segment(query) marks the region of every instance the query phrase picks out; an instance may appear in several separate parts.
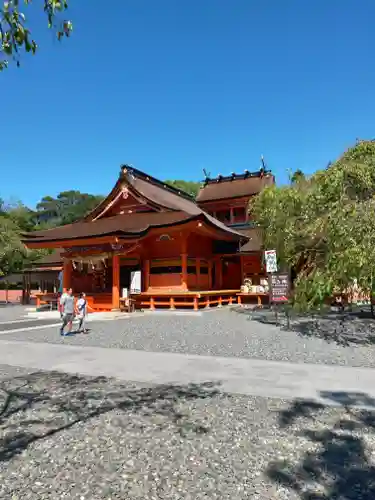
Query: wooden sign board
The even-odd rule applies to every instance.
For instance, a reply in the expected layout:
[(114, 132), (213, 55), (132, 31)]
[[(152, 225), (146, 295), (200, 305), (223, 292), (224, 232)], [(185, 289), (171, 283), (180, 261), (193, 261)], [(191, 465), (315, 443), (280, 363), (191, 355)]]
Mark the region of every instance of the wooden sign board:
[(280, 273), (278, 274), (270, 274), (269, 279), (270, 303), (284, 303), (288, 302), (290, 287), (290, 279), (288, 273)]

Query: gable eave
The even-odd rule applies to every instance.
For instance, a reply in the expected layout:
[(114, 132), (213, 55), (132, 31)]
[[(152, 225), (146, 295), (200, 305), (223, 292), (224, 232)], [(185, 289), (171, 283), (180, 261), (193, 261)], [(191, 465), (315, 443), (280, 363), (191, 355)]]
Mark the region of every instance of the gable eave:
[(144, 201), (144, 204), (157, 211), (170, 210), (170, 208), (159, 204), (150, 199), (142, 193), (138, 192), (129, 179), (126, 174), (124, 174), (122, 170), (114, 187), (105, 199), (91, 212), (84, 217), (81, 222), (89, 222), (94, 221), (102, 217), (107, 211), (111, 209), (113, 205), (121, 194), (127, 190), (129, 195), (132, 196), (141, 203)]

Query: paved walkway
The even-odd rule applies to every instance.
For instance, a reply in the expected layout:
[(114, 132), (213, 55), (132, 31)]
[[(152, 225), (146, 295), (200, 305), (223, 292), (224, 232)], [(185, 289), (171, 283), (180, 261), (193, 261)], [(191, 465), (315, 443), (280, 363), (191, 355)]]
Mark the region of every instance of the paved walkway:
[(69, 373), (80, 373), (85, 375), (115, 377), (122, 380), (161, 384), (166, 383), (188, 384), (211, 381), (220, 383), (223, 391), (247, 395), (283, 398), (307, 398), (323, 401), (322, 392), (366, 393), (370, 398), (375, 398), (374, 370), (361, 368), (314, 365), (261, 360), (165, 353), (145, 352), (121, 349), (69, 346), (15, 341), (0, 341), (0, 364), (16, 365), (25, 368), (62, 371)]

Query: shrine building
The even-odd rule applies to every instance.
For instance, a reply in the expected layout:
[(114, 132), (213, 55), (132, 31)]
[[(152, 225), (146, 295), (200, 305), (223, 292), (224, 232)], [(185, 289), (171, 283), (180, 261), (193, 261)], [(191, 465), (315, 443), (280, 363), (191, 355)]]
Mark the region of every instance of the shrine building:
[[(237, 302), (241, 286), (246, 277), (257, 283), (265, 274), (262, 264), (262, 244), (260, 230), (254, 226), (247, 209), (250, 198), (274, 182), (274, 176), (263, 168), (259, 171), (205, 179), (196, 199), (180, 190), (170, 186), (132, 167), (126, 165), (121, 168), (120, 175), (112, 191), (96, 208), (81, 221), (52, 229), (24, 234), (24, 244), (31, 249), (43, 248), (58, 249), (62, 258), (62, 287), (67, 288), (72, 287), (75, 294), (85, 291), (90, 310), (118, 310), (125, 297), (131, 297), (139, 308), (200, 308)], [(136, 290), (130, 280), (136, 273), (139, 279)]]

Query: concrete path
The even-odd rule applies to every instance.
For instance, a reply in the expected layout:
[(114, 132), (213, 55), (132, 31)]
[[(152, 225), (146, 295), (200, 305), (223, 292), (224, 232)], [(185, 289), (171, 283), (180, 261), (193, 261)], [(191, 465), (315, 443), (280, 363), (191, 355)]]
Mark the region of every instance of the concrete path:
[(173, 383), (182, 384), (212, 381), (220, 383), (223, 391), (248, 395), (284, 398), (305, 398), (323, 401), (322, 392), (364, 393), (375, 402), (375, 387), (374, 380), (375, 370), (370, 369), (267, 361), (263, 360), (213, 357), (166, 353), (161, 353), (92, 347), (84, 347), (12, 341), (0, 341), (0, 363), (34, 369), (53, 370), (95, 376), (101, 375), (131, 381), (150, 383)]
[[(61, 319), (59, 311), (49, 311), (45, 312), (30, 312), (27, 317), (23, 317), (6, 321), (3, 321), (0, 315), (0, 335), (30, 330), (38, 330), (46, 328), (54, 327), (58, 330), (61, 325)], [(111, 321), (128, 319), (130, 315), (125, 313), (107, 312), (96, 312), (98, 313), (89, 314), (87, 318), (87, 323), (107, 321)], [(79, 321), (76, 317), (73, 322), (73, 331), (75, 326), (78, 326)]]

